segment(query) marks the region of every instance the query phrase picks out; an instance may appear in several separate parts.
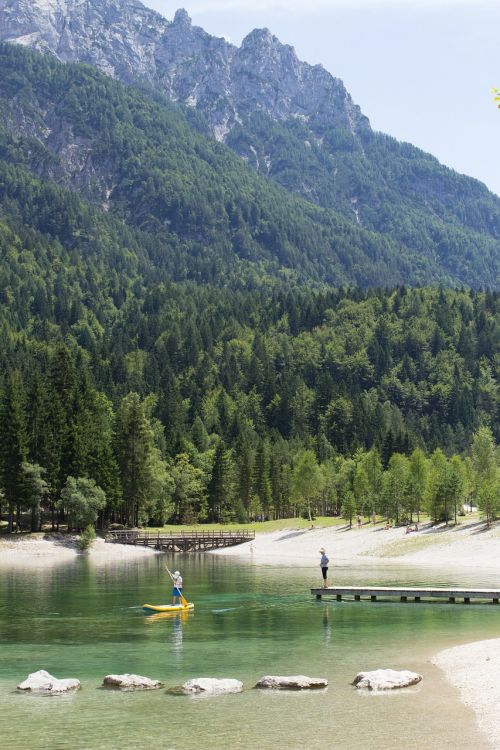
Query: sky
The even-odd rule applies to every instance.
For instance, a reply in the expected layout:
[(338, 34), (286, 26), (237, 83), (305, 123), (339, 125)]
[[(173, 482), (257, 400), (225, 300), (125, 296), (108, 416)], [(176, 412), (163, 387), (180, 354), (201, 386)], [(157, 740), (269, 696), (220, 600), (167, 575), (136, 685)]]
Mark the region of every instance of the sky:
[(168, 19), (172, 19), (178, 7), (185, 7), (196, 25), (217, 36), (224, 36), (236, 45), (254, 28), (268, 27), (282, 42), (294, 46), (299, 58), (313, 64), (320, 63), (333, 75), (342, 79), (354, 100), (370, 119), (373, 128), (414, 144), (435, 155), (445, 164), (486, 183), (489, 188), (500, 195), (500, 110), (495, 108), (491, 88), (500, 85), (500, 0), (183, 0), (143, 0), (144, 4), (157, 10)]

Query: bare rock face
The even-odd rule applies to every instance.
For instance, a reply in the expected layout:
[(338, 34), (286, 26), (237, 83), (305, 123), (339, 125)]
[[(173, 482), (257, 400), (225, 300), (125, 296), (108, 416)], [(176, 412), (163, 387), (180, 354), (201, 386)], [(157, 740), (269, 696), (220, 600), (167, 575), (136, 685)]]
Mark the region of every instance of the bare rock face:
[(255, 688), (274, 689), (300, 690), (305, 689), (320, 689), (328, 687), (328, 681), (324, 678), (317, 678), (300, 675), (292, 676), (264, 676), (256, 683)]
[(422, 675), (406, 670), (397, 671), (390, 669), (380, 669), (367, 672), (359, 672), (352, 683), (359, 689), (378, 690), (386, 690), (397, 689), (415, 685), (422, 681)]
[(14, 42), (53, 54), (65, 62), (85, 62), (126, 83), (138, 81), (157, 87), (172, 100), (202, 110), (216, 138), (223, 141), (234, 127), (258, 111), (276, 120), (299, 119), (313, 127), (315, 123), (328, 122), (330, 126), (339, 126), (355, 135), (358, 131), (369, 128), (369, 121), (352, 101), (341, 80), (333, 77), (320, 65), (312, 66), (299, 60), (292, 46), (282, 44), (268, 29), (255, 29), (244, 39), (240, 48), (193, 25), (186, 11), (178, 9), (172, 22), (135, 0), (0, 0), (0, 41)]
[(164, 685), (160, 681), (134, 674), (127, 674), (115, 675), (107, 675), (102, 682), (104, 687), (117, 689), (125, 691), (136, 690), (149, 690), (161, 688)]
[(75, 691), (81, 688), (80, 680), (71, 678), (57, 679), (45, 670), (40, 670), (32, 673), (22, 682), (17, 687), (18, 690), (26, 692), (53, 694), (61, 694)]
[(243, 691), (243, 683), (235, 679), (226, 679), (204, 678), (193, 678), (182, 685), (181, 692), (187, 694), (198, 694), (202, 693), (209, 694), (232, 693), (238, 693)]

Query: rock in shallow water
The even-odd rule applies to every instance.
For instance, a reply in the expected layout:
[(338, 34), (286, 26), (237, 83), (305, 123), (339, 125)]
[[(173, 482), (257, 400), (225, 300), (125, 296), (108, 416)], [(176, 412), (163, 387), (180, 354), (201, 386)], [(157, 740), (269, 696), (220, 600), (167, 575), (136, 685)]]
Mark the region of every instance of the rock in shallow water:
[(328, 681), (324, 678), (314, 678), (302, 675), (295, 675), (291, 676), (264, 676), (256, 683), (255, 688), (278, 689), (288, 689), (292, 690), (309, 689), (320, 689), (328, 686)]
[(120, 689), (121, 690), (137, 690), (144, 689), (148, 690), (161, 688), (164, 685), (160, 681), (151, 679), (140, 675), (125, 673), (127, 674), (115, 675), (107, 675), (102, 682), (104, 687)]
[(50, 694), (58, 694), (70, 692), (80, 689), (81, 685), (79, 680), (71, 678), (63, 679), (57, 679), (45, 670), (41, 670), (32, 673), (22, 682), (17, 687), (18, 690), (26, 692), (36, 692)]
[(417, 684), (422, 681), (422, 675), (406, 670), (397, 671), (390, 669), (380, 669), (378, 670), (358, 673), (353, 682), (356, 687), (361, 689), (363, 688), (371, 690), (387, 690), (403, 688)]
[(207, 693), (207, 694), (230, 693), (238, 693), (243, 691), (243, 683), (235, 679), (225, 679), (205, 678), (204, 677), (191, 679), (183, 684), (181, 690), (183, 693), (190, 694)]

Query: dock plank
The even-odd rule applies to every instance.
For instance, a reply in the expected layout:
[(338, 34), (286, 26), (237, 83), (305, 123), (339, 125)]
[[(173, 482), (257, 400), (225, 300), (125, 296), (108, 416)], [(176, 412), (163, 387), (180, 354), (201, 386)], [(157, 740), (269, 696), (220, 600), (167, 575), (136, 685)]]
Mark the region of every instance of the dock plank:
[(460, 600), (467, 604), (474, 600), (491, 600), (494, 604), (498, 604), (500, 599), (500, 590), (479, 588), (469, 589), (457, 588), (413, 587), (375, 587), (367, 586), (311, 588), (311, 593), (318, 599), (325, 597), (333, 597), (340, 602), (344, 596), (351, 597), (356, 601), (360, 601), (364, 597), (370, 601), (376, 601), (380, 598), (398, 598), (402, 602), (406, 602), (412, 599), (417, 603), (424, 599), (434, 599), (447, 600), (451, 603), (455, 603)]

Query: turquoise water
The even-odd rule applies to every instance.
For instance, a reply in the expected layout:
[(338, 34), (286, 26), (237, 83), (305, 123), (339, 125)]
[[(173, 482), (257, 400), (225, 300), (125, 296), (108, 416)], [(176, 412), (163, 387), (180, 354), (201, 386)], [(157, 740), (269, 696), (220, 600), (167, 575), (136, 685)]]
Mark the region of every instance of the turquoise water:
[[(496, 636), (500, 631), (500, 608), (486, 605), (415, 604), (355, 602), (316, 602), (308, 593), (317, 572), (302, 568), (261, 567), (214, 556), (180, 556), (168, 562), (181, 568), (188, 596), (197, 605), (193, 614), (145, 617), (140, 605), (168, 601), (171, 588), (163, 568), (165, 557), (152, 557), (98, 567), (84, 558), (49, 569), (0, 568), (0, 739), (4, 750), (58, 748), (85, 750), (162, 747), (199, 750), (223, 747), (275, 749), (324, 748), (425, 748), (431, 744), (439, 750), (455, 747), (459, 738), (461, 750), (481, 750), (486, 746), (476, 728), (474, 716), (459, 703), (457, 694), (429, 661), (433, 653), (450, 645)], [(133, 672), (160, 679), (170, 688), (196, 676), (240, 678), (248, 689), (264, 674), (304, 674), (329, 678), (327, 691), (307, 693), (276, 693), (248, 690), (239, 695), (196, 698), (170, 695), (164, 690), (136, 693), (121, 693), (98, 689), (106, 673)], [(464, 585), (496, 585), (495, 576), (412, 569), (393, 566), (336, 569), (337, 583)], [(423, 673), (425, 682), (416, 688), (387, 695), (365, 694), (349, 685), (358, 671), (382, 667), (407, 668)], [(79, 677), (83, 690), (70, 696), (52, 697), (18, 694), (14, 687), (29, 673), (43, 668), (59, 677)]]

